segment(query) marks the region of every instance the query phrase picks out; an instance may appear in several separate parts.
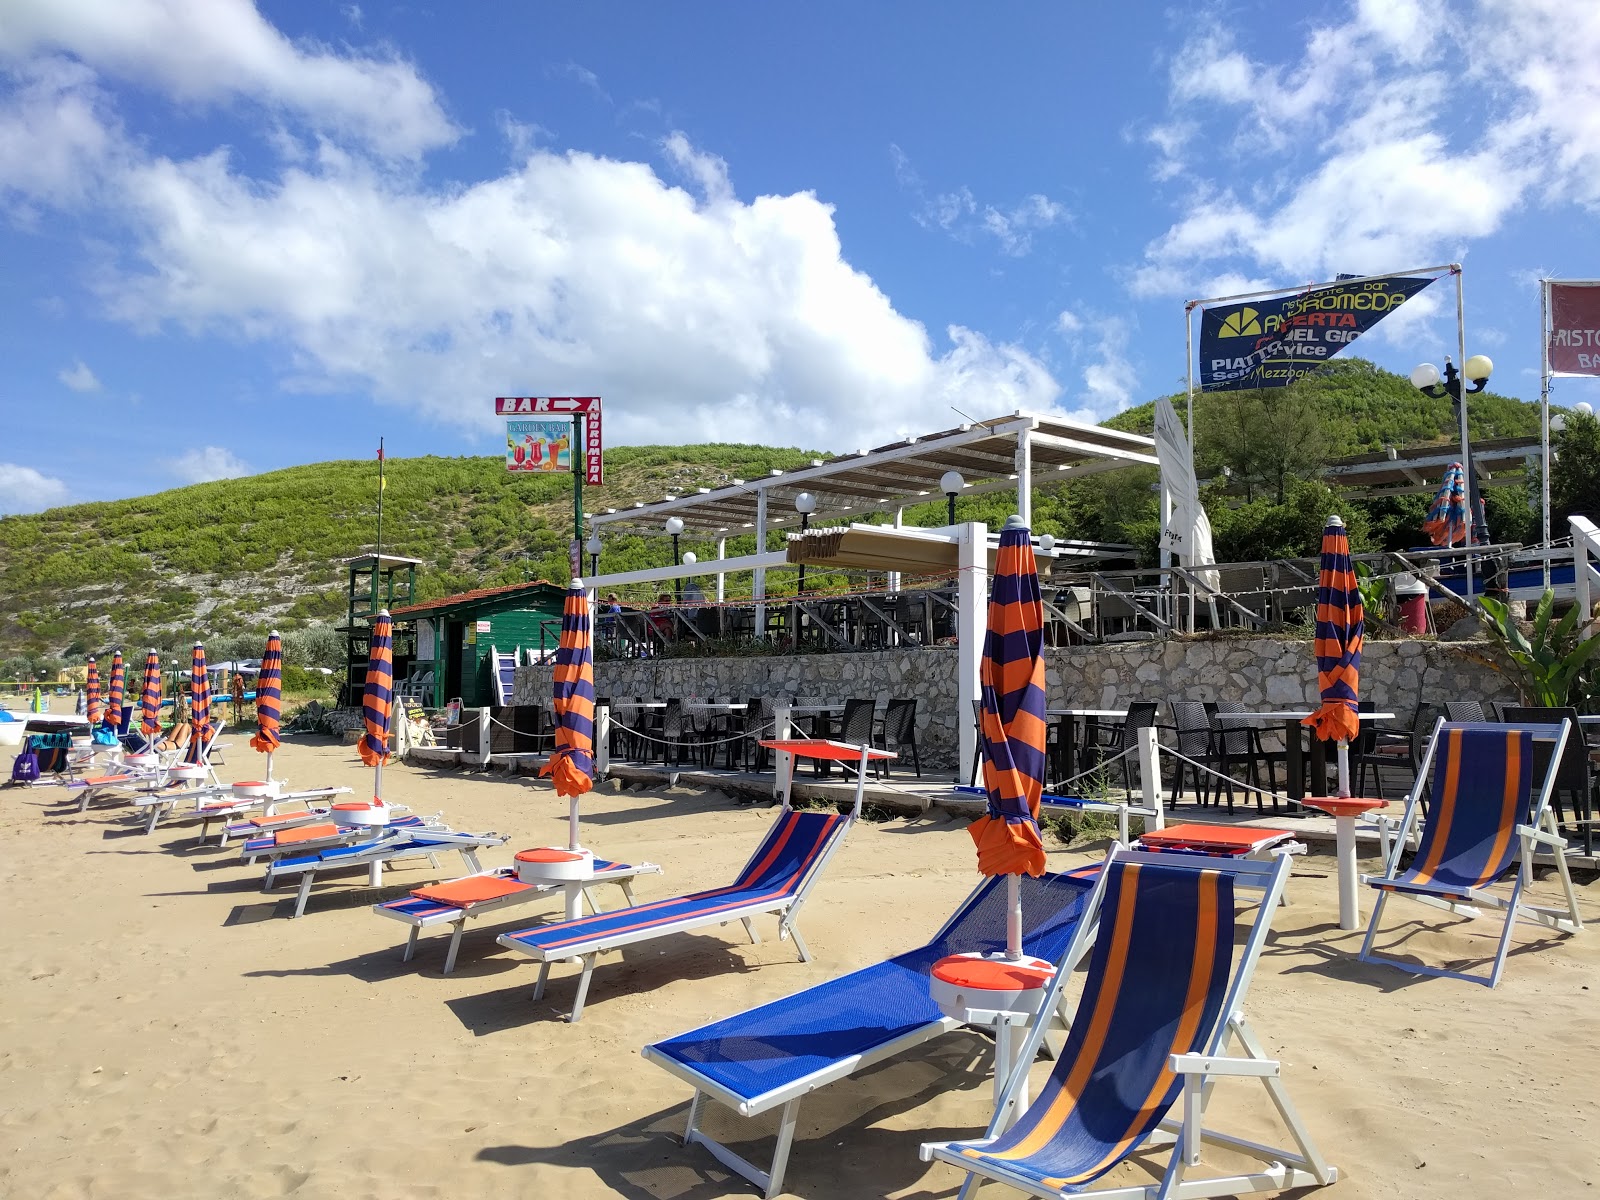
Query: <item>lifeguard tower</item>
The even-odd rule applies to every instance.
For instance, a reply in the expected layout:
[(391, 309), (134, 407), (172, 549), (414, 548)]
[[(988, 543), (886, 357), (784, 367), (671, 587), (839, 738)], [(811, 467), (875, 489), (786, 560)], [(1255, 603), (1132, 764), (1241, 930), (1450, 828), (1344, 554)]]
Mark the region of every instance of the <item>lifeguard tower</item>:
[[(347, 624), (339, 629), (347, 638), (347, 664), (339, 702), (340, 707), (359, 705), (365, 682), (371, 624), (378, 611), (412, 603), (414, 595), (416, 570), (422, 560), (403, 556), (366, 554), (343, 561), (349, 572)], [(416, 650), (414, 622), (403, 625), (397, 622), (394, 631), (394, 677), (399, 680), (408, 674)]]

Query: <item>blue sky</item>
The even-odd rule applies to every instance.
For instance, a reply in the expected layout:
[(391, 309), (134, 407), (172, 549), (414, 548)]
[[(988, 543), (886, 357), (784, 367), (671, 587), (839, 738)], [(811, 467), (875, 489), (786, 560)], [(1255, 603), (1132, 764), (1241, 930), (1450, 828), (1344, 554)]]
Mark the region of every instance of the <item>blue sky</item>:
[[(496, 453), (495, 394), (602, 394), (611, 442), (758, 441), (844, 450), (1024, 407), (1099, 419), (1182, 385), (1185, 299), (1463, 260), (1470, 351), (1494, 356), (1498, 391), (1538, 396), (1538, 279), (1600, 277), (1600, 7), (1557, 0), (1371, 0), (1367, 3), (1075, 4), (357, 4), (328, 0), (7, 0), (0, 26), (0, 512), (146, 493), (179, 483), (371, 452), (381, 431), (393, 455)], [(1454, 347), (1454, 298), (1441, 283), (1362, 339), (1356, 351), (1401, 371)], [(1560, 381), (1557, 402), (1600, 401), (1590, 381)]]

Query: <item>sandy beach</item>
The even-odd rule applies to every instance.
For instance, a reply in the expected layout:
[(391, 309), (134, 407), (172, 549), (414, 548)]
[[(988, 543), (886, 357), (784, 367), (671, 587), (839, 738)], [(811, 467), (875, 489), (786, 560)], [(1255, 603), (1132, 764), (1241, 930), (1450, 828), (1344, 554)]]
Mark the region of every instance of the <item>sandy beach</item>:
[[(643, 1044), (847, 971), (926, 940), (977, 880), (964, 823), (940, 818), (857, 825), (801, 921), (816, 961), (803, 965), (764, 921), (762, 945), (747, 944), (737, 926), (645, 945), (601, 961), (582, 1023), (566, 1024), (576, 969), (558, 966), (546, 999), (530, 999), (538, 968), (494, 945), (495, 934), (550, 918), (560, 904), (553, 898), (470, 925), (456, 972), (441, 976), (445, 937), (427, 934), (413, 963), (399, 960), (405, 930), (367, 907), (436, 877), (423, 861), (393, 870), (376, 896), (356, 874), (318, 884), (304, 919), (286, 920), (293, 896), (260, 892), (261, 869), (240, 866), (235, 851), (195, 847), (195, 825), (136, 831), (121, 806), (66, 813), (60, 788), (0, 791), (0, 889), (9, 917), (0, 947), (0, 1194), (9, 1197), (622, 1197), (691, 1200), (756, 1194), (702, 1151), (679, 1146), (688, 1091), (638, 1055)], [(1248, 1007), (1314, 1137), (1341, 1172), (1338, 1197), (1587, 1196), (1599, 1171), (1592, 1136), (1600, 932), (1547, 937), (1523, 927), (1498, 990), (1355, 964), (1359, 934), (1338, 931), (1332, 857), (1300, 858)], [(917, 1160), (919, 1141), (979, 1134), (990, 1117), (989, 1042), (961, 1031), (806, 1100), (786, 1183), (794, 1197), (953, 1197), (958, 1174)], [(637, 889), (649, 899), (731, 880), (773, 815), (711, 792), (618, 790), (609, 784), (585, 800), (585, 841), (608, 857), (663, 866)], [(544, 782), (393, 767), (385, 775), (387, 797), (467, 830), (498, 830), (512, 839), (484, 862), (506, 864), (516, 848), (563, 841), (565, 808)], [(1387, 925), (1428, 962), (1481, 960), (1494, 931), (1396, 902)], [(287, 745), (277, 763), (295, 786), (369, 784), (352, 748), (304, 739)], [(1240, 1083), (1219, 1093), (1217, 1111), (1266, 1136), (1274, 1132), (1257, 1088)], [(777, 1114), (749, 1123), (719, 1112), (709, 1127), (765, 1162)], [(261, 761), (235, 737), (223, 778), (258, 776)], [(1580, 887), (1584, 918), (1600, 923), (1600, 887)], [(1055, 867), (1089, 860), (1093, 850), (1052, 852)], [(452, 853), (441, 878), (460, 874)]]

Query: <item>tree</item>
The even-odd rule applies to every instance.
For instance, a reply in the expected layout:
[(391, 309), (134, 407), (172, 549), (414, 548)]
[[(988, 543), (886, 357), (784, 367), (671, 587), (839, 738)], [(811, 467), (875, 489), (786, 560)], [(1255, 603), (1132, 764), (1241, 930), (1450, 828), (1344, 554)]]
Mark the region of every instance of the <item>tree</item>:
[(1564, 428), (1552, 436), (1551, 502), (1553, 535), (1564, 531), (1567, 517), (1580, 515), (1600, 521), (1600, 420), (1592, 415), (1574, 411), (1566, 414)]

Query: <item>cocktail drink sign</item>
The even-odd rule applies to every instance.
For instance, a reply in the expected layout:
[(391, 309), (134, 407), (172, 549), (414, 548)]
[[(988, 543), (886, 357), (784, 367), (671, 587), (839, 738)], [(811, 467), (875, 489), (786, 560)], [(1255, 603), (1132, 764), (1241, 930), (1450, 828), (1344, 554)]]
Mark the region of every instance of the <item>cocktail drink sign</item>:
[(506, 421), (507, 437), (507, 471), (540, 473), (555, 472), (570, 472), (573, 468), (572, 448), (573, 436), (572, 422), (568, 419), (510, 420)]

